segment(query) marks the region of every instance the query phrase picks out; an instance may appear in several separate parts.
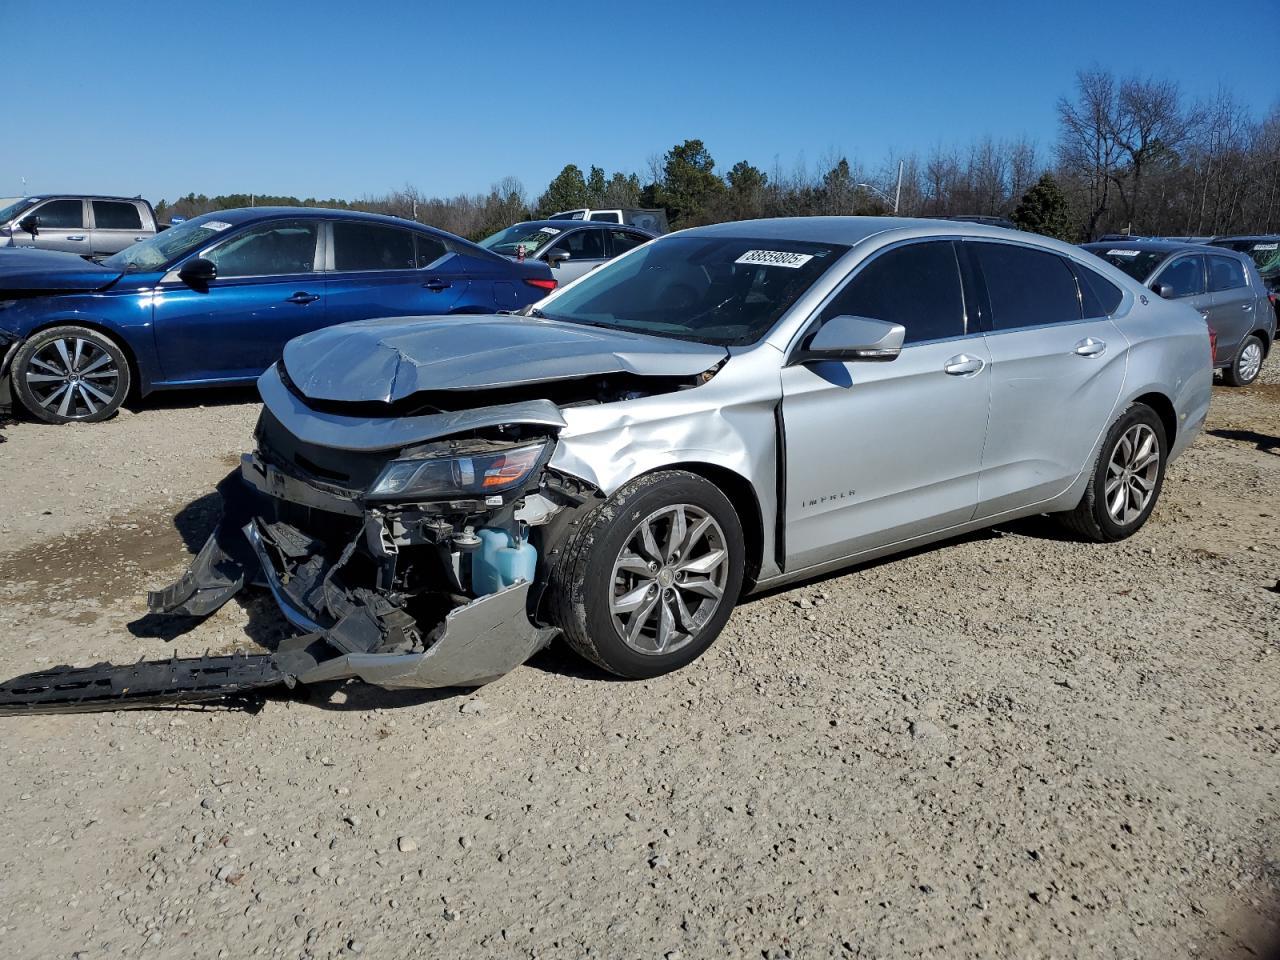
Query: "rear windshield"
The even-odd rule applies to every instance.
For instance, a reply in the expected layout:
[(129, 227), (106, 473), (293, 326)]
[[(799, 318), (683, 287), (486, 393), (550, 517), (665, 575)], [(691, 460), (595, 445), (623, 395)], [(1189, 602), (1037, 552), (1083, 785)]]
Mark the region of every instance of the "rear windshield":
[[(1269, 279), (1280, 277), (1280, 239), (1272, 240), (1224, 241), (1213, 244), (1250, 255), (1262, 276)], [(1, 220), (4, 213), (0, 213)]]
[(1168, 256), (1167, 252), (1157, 252), (1131, 247), (1103, 246), (1092, 246), (1085, 248), (1107, 262), (1120, 269), (1139, 282), (1144, 282), (1156, 267)]
[(518, 257), (522, 245), (526, 256), (531, 256), (562, 234), (562, 229), (546, 226), (516, 225), (491, 235), (479, 241), (479, 246), (501, 255), (511, 257)]
[(794, 302), (849, 248), (842, 245), (775, 239), (675, 236), (648, 244), (590, 274), (548, 302), (541, 314), (551, 319), (720, 345), (744, 345), (759, 340)]

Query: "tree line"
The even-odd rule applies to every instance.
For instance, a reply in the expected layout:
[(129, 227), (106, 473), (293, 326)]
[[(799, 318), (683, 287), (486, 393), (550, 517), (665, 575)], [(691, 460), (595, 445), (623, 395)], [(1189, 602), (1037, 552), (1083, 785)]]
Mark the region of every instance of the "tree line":
[(1178, 236), (1280, 231), (1280, 102), (1257, 118), (1225, 89), (1207, 101), (1190, 101), (1173, 81), (1115, 74), (1097, 68), (1078, 73), (1074, 89), (1057, 101), (1058, 139), (1046, 148), (1025, 137), (1004, 140), (985, 135), (968, 145), (888, 156), (872, 168), (838, 155), (811, 166), (802, 161), (785, 170), (777, 160), (766, 170), (742, 159), (721, 173), (704, 141), (691, 138), (650, 159), (642, 173), (567, 164), (538, 196), (531, 199), (518, 179), (510, 176), (483, 193), (428, 197), (413, 187), (354, 200), (232, 195), (210, 197), (192, 194), (156, 206), (163, 219), (256, 204), (324, 206), (373, 211), (417, 220), (475, 240), (517, 221), (577, 207), (663, 207), (674, 228), (746, 218), (812, 215), (877, 215), (891, 212), (896, 199), (900, 215), (916, 217), (974, 215), (1009, 217), (1022, 228), (1072, 241), (1090, 240), (1107, 233)]

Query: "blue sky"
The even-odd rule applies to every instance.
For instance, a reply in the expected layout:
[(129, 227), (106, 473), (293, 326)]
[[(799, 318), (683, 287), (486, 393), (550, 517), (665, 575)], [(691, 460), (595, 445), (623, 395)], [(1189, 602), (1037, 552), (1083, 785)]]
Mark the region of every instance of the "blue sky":
[(0, 156), (0, 196), (50, 189), (141, 194), (155, 200), (187, 193), (251, 192), (349, 198), (413, 184), (429, 195), (482, 191), (507, 174), (519, 177), (534, 197), (565, 162), (644, 172), (648, 159), (686, 138), (702, 138), (723, 171), (739, 159), (788, 169), (842, 155), (875, 167), (891, 152), (964, 144), (981, 135), (1034, 137), (1046, 152), (1055, 137), (1055, 99), (1071, 91), (1075, 70), (1093, 65), (1175, 79), (1193, 96), (1229, 88), (1258, 116), (1280, 100), (1276, 55), (1280, 39), (1280, 0), (1227, 4), (1166, 0), (1162, 3), (914, 2), (653, 2), (618, 4), (552, 0), (528, 3), (220, 0), (205, 3), (0, 1), (0, 33), (8, 53), (0, 110), (11, 138)]

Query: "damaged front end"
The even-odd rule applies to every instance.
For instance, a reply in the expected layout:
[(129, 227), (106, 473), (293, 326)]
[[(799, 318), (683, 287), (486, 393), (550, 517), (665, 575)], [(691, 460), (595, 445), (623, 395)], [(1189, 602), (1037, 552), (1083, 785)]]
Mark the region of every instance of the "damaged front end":
[[(508, 672), (549, 642), (556, 631), (536, 618), (550, 544), (592, 492), (546, 468), (563, 421), (554, 405), (545, 401), (476, 408), (462, 413), (432, 413), (384, 421), (385, 430), (371, 430), (368, 420), (294, 409), (302, 403), (273, 369), (260, 384), (266, 404), (256, 431), (256, 449), (220, 487), (225, 509), (222, 521), (183, 578), (147, 598), (151, 612), (206, 616), (250, 583), (269, 589), (283, 615), (303, 634), (276, 657), (301, 683), (354, 677), (386, 687), (479, 686)], [(368, 448), (370, 436), (377, 445), (393, 434), (403, 445)]]

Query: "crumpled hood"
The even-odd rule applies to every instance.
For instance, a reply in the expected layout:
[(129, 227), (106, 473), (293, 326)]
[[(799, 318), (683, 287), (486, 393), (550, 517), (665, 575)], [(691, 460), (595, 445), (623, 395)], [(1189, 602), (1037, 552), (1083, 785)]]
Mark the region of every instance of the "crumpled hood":
[(397, 401), (423, 391), (457, 391), (505, 387), (615, 373), (629, 373), (641, 376), (693, 376), (714, 366), (728, 355), (725, 348), (528, 317), (467, 315), (452, 317), (414, 317), (360, 321), (323, 329), (288, 342), (282, 358), (290, 381), (309, 399), (336, 401)]
[(45, 291), (54, 293), (77, 291), (96, 291), (111, 285), (123, 275), (122, 271), (109, 269), (73, 253), (18, 247), (0, 248), (0, 291)]

